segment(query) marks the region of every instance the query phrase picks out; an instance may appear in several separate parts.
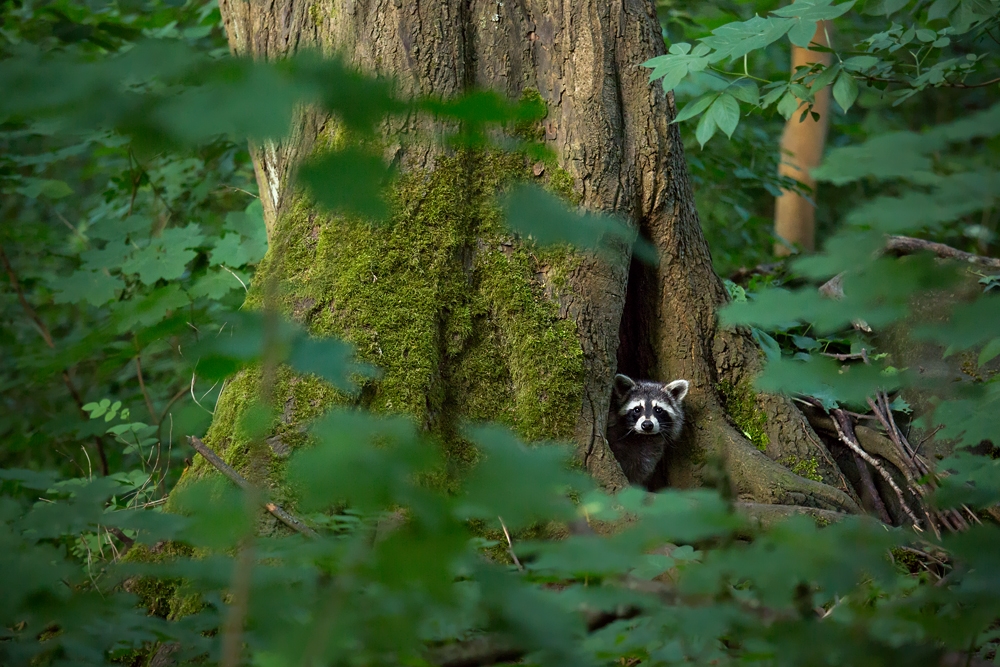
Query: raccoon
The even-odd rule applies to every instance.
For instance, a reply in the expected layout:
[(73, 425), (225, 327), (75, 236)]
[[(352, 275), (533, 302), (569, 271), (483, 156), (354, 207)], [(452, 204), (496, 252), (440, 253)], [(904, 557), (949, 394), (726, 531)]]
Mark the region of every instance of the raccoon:
[(608, 422), (608, 439), (610, 447), (630, 483), (634, 485), (645, 485), (662, 457), (667, 446), (676, 442), (681, 433), (684, 417), (682, 402), (689, 389), (689, 381), (681, 379), (666, 383), (644, 380), (634, 380), (619, 373), (614, 377), (612, 404)]

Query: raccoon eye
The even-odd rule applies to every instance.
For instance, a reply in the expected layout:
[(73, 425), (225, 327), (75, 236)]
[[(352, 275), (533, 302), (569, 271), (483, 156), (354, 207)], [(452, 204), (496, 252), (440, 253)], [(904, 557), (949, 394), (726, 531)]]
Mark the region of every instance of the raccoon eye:
[(632, 411), (633, 414), (637, 415), (641, 414), (642, 410), (642, 406), (636, 406)]
[(664, 411), (661, 407), (657, 406), (655, 407), (654, 408), (654, 413), (658, 415), (663, 415)]

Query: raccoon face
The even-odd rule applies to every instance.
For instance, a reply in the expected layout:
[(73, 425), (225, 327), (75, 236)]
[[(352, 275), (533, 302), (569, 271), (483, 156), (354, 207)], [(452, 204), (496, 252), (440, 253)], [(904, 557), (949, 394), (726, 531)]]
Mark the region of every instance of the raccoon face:
[(682, 401), (690, 388), (687, 380), (676, 380), (667, 384), (642, 380), (636, 381), (619, 373), (614, 379), (614, 390), (617, 403), (617, 413), (623, 424), (630, 432), (642, 435), (661, 435), (673, 440), (679, 436), (683, 423), (683, 412)]

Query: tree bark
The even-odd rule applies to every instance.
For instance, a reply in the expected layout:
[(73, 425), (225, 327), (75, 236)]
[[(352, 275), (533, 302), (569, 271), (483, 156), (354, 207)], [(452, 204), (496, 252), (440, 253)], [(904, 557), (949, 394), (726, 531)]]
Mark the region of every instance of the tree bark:
[[(475, 457), (462, 444), (457, 425), (465, 419), (505, 421), (528, 439), (575, 439), (579, 462), (611, 492), (627, 484), (603, 437), (615, 370), (666, 380), (682, 377), (692, 380), (684, 445), (663, 464), (663, 483), (687, 487), (709, 482), (708, 472), (719, 468), (739, 499), (856, 512), (858, 508), (824, 446), (789, 400), (749, 393), (749, 400), (767, 414), (768, 452), (751, 445), (727, 415), (719, 384), (746, 387), (759, 366), (758, 350), (744, 333), (717, 330), (715, 310), (728, 299), (699, 225), (671, 99), (650, 84), (642, 62), (664, 52), (659, 23), (650, 0), (549, 0), (444, 2), (335, 0), (326, 2), (221, 0), (220, 5), (233, 53), (264, 59), (280, 58), (306, 46), (341, 55), (361, 69), (396, 78), (401, 95), (429, 94), (447, 98), (475, 88), (491, 88), (515, 100), (536, 91), (549, 110), (537, 131), (558, 158), (535, 177), (587, 209), (616, 214), (628, 220), (660, 250), (657, 267), (637, 264), (623, 246), (600, 256), (536, 249), (513, 240), (500, 229), (493, 197), (512, 178), (533, 177), (522, 159), (485, 152), (450, 152), (425, 138), (441, 134), (433, 119), (412, 117), (384, 124), (386, 154), (404, 173), (394, 195), (395, 225), (384, 231), (317, 212), (291, 184), (295, 163), (336, 130), (336, 121), (305, 109), (286, 141), (253, 149), (271, 246), (254, 282), (278, 279), (281, 308), (319, 334), (335, 334), (354, 342), (361, 356), (386, 370), (382, 379), (364, 386), (359, 402), (370, 409), (409, 413), (444, 442), (449, 462), (460, 469)], [(245, 477), (275, 484), (270, 465), (303, 440), (300, 425), (341, 396), (308, 380), (280, 373), (274, 396), (285, 402), (263, 461), (250, 458), (234, 427), (258, 381), (247, 371), (226, 386), (206, 441)], [(805, 479), (775, 461), (788, 462), (789, 452), (817, 462), (817, 479)]]

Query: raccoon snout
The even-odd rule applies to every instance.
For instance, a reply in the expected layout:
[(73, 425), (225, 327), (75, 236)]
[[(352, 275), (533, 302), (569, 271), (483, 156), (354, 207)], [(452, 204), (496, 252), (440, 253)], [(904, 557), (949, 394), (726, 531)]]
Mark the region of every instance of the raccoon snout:
[(651, 420), (646, 420), (641, 423), (640, 427), (643, 431), (647, 432), (651, 432), (654, 428), (654, 424)]

